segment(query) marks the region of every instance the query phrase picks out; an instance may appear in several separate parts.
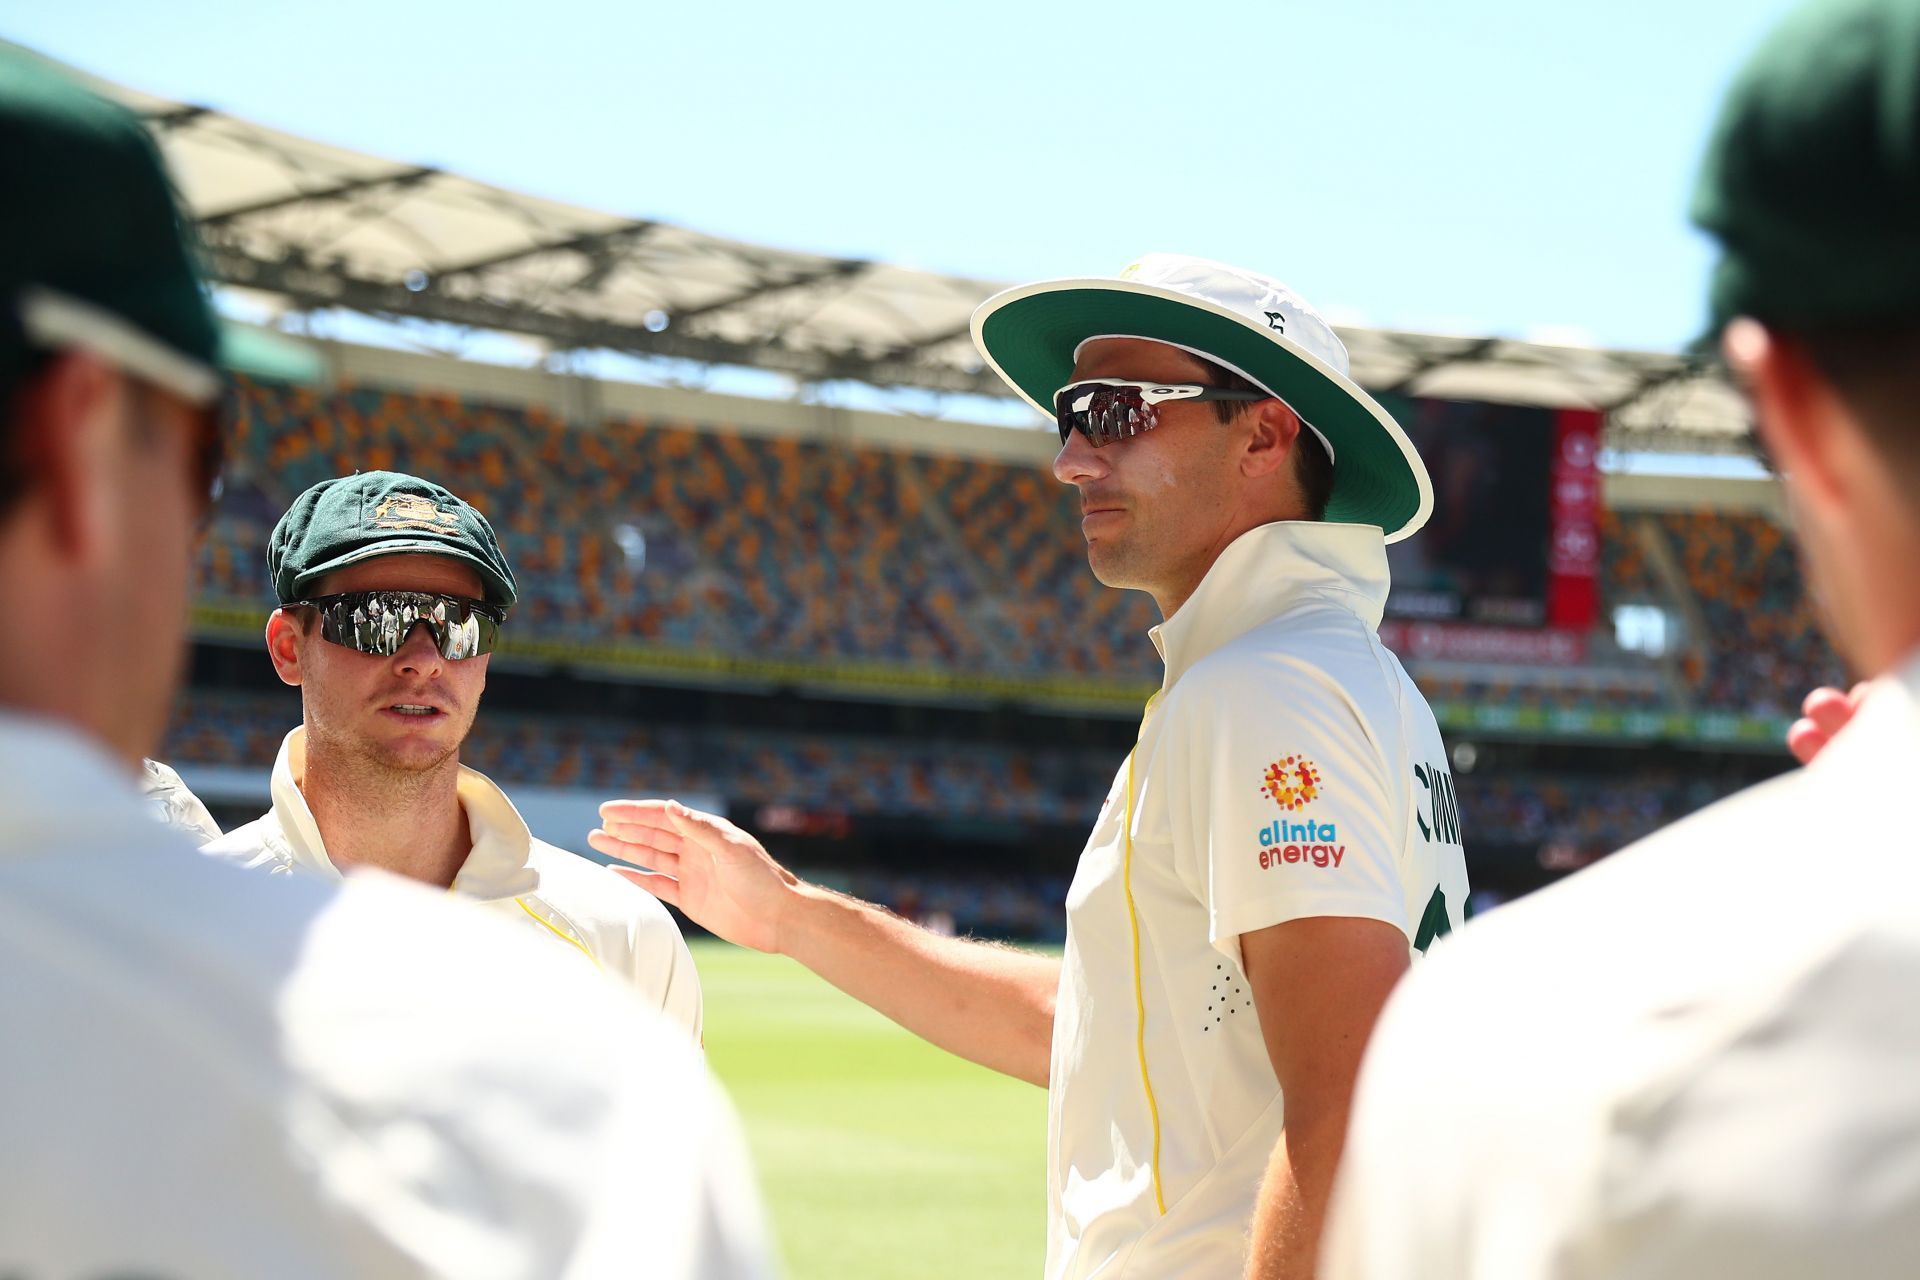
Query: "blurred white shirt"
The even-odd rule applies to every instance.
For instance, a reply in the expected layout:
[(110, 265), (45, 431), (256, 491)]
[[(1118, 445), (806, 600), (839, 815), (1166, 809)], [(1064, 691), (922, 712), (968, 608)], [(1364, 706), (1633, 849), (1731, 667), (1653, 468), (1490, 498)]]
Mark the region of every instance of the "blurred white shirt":
[(1855, 719), (1809, 767), (1725, 801), (1578, 875), (1469, 925), (1411, 973), (1384, 1013), (1364, 1065), (1321, 1273), (1332, 1280), (1443, 1280), (1450, 1277), (1746, 1278), (1911, 1276), (1920, 1262), (1920, 858), (1912, 803), (1920, 762), (1920, 662), (1877, 682)]
[(270, 881), (215, 863), (154, 822), (129, 770), (77, 735), (48, 723), (0, 713), (0, 1246), (0, 1275), (79, 1276), (540, 1278), (560, 1276), (762, 1277), (771, 1274), (759, 1205), (732, 1114), (687, 1040), (615, 983), (471, 909), (377, 872), (338, 888), (303, 879)]
[(164, 825), (177, 828), (198, 844), (219, 838), (222, 832), (204, 803), (189, 789), (176, 771), (159, 760), (145, 759), (140, 783), (142, 792)]

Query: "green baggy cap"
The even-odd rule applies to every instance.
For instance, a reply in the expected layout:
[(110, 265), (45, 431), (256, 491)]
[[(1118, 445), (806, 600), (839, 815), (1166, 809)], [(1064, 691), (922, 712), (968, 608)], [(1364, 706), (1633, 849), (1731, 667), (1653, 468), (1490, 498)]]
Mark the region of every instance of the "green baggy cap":
[(486, 601), (505, 610), (517, 600), (514, 578), (491, 525), (481, 513), (443, 487), (410, 474), (374, 470), (321, 482), (304, 491), (277, 523), (268, 540), (268, 566), (276, 595), (282, 604), (303, 600), (324, 574), (361, 561), (393, 554), (428, 554), (444, 556), (470, 564), (482, 578)]
[(1779, 329), (1803, 331), (1920, 319), (1920, 0), (1816, 0), (1791, 13), (1761, 44), (1738, 75), (1722, 106), (1698, 176), (1691, 210), (1694, 221), (1718, 241), (1721, 251), (1710, 285), (1711, 340), (1736, 316), (1747, 315)]
[(13, 381), (33, 350), (88, 349), (124, 371), (200, 405), (219, 397), (218, 328), (195, 262), (191, 231), (178, 209), (160, 157), (146, 129), (131, 112), (88, 91), (43, 60), (17, 47), (0, 45), (0, 258), (0, 387)]

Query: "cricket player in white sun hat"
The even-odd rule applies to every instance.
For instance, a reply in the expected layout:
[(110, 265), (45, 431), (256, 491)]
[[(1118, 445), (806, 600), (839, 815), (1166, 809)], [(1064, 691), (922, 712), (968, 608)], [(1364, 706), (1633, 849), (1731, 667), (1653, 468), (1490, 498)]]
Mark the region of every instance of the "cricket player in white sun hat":
[(633, 876), (711, 930), (746, 945), (784, 952), (939, 1046), (1049, 1089), (1049, 1278), (1310, 1275), (1359, 1058), (1378, 1010), (1411, 958), (1461, 921), (1467, 887), (1458, 816), (1443, 745), (1428, 706), (1376, 633), (1389, 588), (1385, 544), (1417, 532), (1432, 508), (1424, 466), (1393, 419), (1348, 378), (1346, 351), (1325, 320), (1283, 284), (1251, 272), (1189, 257), (1151, 254), (1116, 277), (1054, 281), (1007, 290), (975, 313), (973, 337), (995, 371), (1059, 427), (1055, 476), (1079, 490), (1090, 566), (1104, 584), (1152, 593), (1165, 620), (1150, 633), (1166, 672), (1087, 843), (1067, 899), (1068, 943), (1060, 958), (934, 936), (877, 908), (795, 879), (737, 827), (665, 802), (609, 803), (595, 846), (648, 868)]

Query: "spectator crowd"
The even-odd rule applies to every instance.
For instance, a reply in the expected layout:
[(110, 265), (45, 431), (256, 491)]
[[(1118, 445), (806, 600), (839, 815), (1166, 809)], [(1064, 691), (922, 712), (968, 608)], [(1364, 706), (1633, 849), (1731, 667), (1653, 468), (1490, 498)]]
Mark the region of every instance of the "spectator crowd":
[[(199, 594), (210, 603), (268, 605), (260, 548), (285, 499), (311, 483), (356, 469), (395, 468), (428, 476), (472, 497), (494, 522), (525, 585), (514, 631), (546, 639), (694, 654), (1141, 685), (1155, 681), (1158, 661), (1143, 635), (1157, 619), (1144, 594), (1104, 590), (1087, 571), (1069, 493), (1040, 469), (992, 461), (752, 434), (703, 425), (618, 419), (583, 428), (538, 408), (503, 407), (446, 395), (352, 387), (324, 390), (242, 381), (233, 489), (213, 523), (199, 562)], [(1783, 715), (1804, 690), (1840, 674), (1812, 619), (1784, 531), (1758, 514), (1674, 512), (1654, 517), (1655, 534), (1671, 546), (1697, 610), (1699, 631), (1677, 661), (1678, 702), (1696, 709)], [(1437, 678), (1428, 696), (1515, 706), (1657, 709), (1677, 699), (1639, 687)], [(1602, 609), (1662, 598), (1640, 537), (1614, 514), (1602, 520)]]

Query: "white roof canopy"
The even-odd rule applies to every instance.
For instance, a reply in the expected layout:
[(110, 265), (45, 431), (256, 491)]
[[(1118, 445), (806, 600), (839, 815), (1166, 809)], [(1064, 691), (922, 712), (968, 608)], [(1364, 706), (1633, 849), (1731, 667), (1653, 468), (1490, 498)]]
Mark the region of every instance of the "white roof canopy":
[[(536, 336), (554, 350), (603, 349), (773, 370), (810, 382), (845, 379), (886, 387), (1004, 396), (1007, 389), (983, 367), (967, 335), (970, 313), (999, 283), (741, 243), (661, 222), (571, 206), (501, 189), (437, 169), (375, 157), (273, 130), (221, 112), (156, 97), (96, 80), (91, 83), (146, 117), (203, 232), (213, 273), (225, 284), (275, 295), (292, 311), (337, 308)], [(1747, 409), (1716, 367), (1693, 357), (1341, 327), (1357, 381), (1378, 393), (1603, 408), (1611, 447), (1696, 452), (1746, 451)]]

